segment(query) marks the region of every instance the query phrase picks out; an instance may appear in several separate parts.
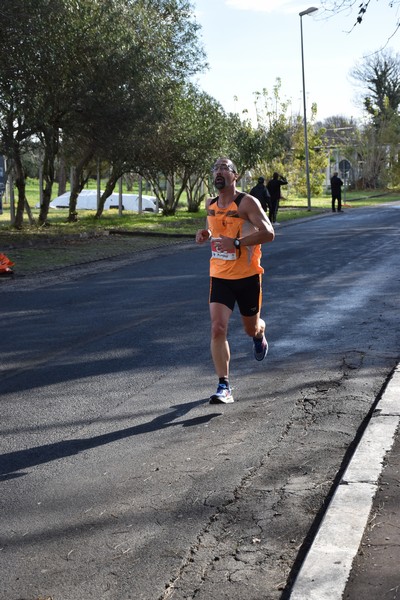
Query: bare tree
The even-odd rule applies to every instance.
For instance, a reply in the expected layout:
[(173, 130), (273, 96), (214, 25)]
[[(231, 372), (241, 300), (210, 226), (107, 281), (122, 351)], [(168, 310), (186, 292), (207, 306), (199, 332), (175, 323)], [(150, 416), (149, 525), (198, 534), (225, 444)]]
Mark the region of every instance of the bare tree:
[[(364, 0), (360, 2), (360, 0), (321, 0), (321, 7), (325, 9), (325, 11), (336, 14), (346, 11), (352, 15), (356, 14), (354, 25), (353, 23), (353, 28), (361, 24), (367, 17), (368, 10), (371, 0)], [(400, 27), (400, 18), (395, 23), (393, 31), (385, 45), (386, 46), (391, 38), (397, 33)], [(400, 0), (386, 0), (387, 6), (393, 9), (396, 5), (400, 5)]]
[(386, 118), (397, 115), (400, 107), (400, 54), (394, 54), (388, 49), (366, 57), (354, 67), (350, 74), (353, 79), (360, 84), (365, 91), (364, 100), (364, 105), (367, 111), (372, 117), (373, 121), (376, 123), (384, 117)]

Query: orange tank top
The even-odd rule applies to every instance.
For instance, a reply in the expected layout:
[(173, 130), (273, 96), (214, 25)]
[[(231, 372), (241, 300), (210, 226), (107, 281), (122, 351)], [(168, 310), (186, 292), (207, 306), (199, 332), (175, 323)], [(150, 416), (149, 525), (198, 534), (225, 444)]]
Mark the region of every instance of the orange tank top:
[(213, 240), (223, 235), (234, 238), (241, 238), (257, 230), (250, 222), (240, 217), (238, 211), (238, 207), (242, 198), (244, 197), (244, 193), (240, 193), (227, 208), (222, 208), (218, 207), (218, 197), (213, 199), (208, 206), (207, 217), (208, 226), (211, 232), (211, 248), (210, 271), (210, 276), (226, 279), (239, 279), (265, 272), (260, 263), (261, 257), (261, 245), (247, 246), (243, 246), (230, 252), (219, 252), (217, 246)]

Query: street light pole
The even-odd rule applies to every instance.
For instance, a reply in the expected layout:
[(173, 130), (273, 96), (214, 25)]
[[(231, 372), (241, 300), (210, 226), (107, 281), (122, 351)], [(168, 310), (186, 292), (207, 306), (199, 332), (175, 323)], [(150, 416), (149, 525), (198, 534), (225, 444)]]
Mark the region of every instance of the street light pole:
[(299, 13), (300, 18), (301, 40), (301, 48), (302, 70), (303, 98), (304, 124), (305, 155), (306, 167), (307, 200), (307, 209), (311, 212), (311, 191), (310, 184), (309, 161), (308, 141), (307, 130), (306, 105), (305, 76), (304, 65), (303, 35), (302, 18), (305, 15), (311, 14), (319, 9), (315, 7), (311, 7)]

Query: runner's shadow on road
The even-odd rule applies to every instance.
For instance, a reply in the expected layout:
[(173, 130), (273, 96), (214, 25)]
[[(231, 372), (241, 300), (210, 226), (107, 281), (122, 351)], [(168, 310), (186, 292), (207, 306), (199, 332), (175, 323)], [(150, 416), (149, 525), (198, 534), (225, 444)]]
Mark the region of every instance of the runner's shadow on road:
[(208, 398), (192, 402), (171, 406), (172, 411), (161, 415), (145, 423), (85, 439), (73, 439), (12, 452), (0, 455), (0, 482), (25, 475), (24, 469), (70, 456), (126, 438), (149, 433), (171, 427), (181, 426), (186, 428), (205, 424), (222, 414), (215, 412), (184, 420), (174, 421), (185, 415), (194, 408), (208, 402)]

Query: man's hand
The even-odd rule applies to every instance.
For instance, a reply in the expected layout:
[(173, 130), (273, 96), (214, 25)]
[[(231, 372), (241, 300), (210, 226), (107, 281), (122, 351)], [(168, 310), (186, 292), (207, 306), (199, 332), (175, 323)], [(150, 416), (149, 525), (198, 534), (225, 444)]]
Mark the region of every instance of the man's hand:
[(227, 251), (232, 252), (232, 250), (235, 250), (234, 242), (234, 238), (232, 238), (225, 236), (221, 236), (220, 239), (219, 243), (220, 245), (220, 249), (223, 251)]
[(196, 243), (202, 244), (203, 243), (210, 240), (211, 236), (210, 230), (205, 229), (201, 229), (197, 231), (195, 238)]

